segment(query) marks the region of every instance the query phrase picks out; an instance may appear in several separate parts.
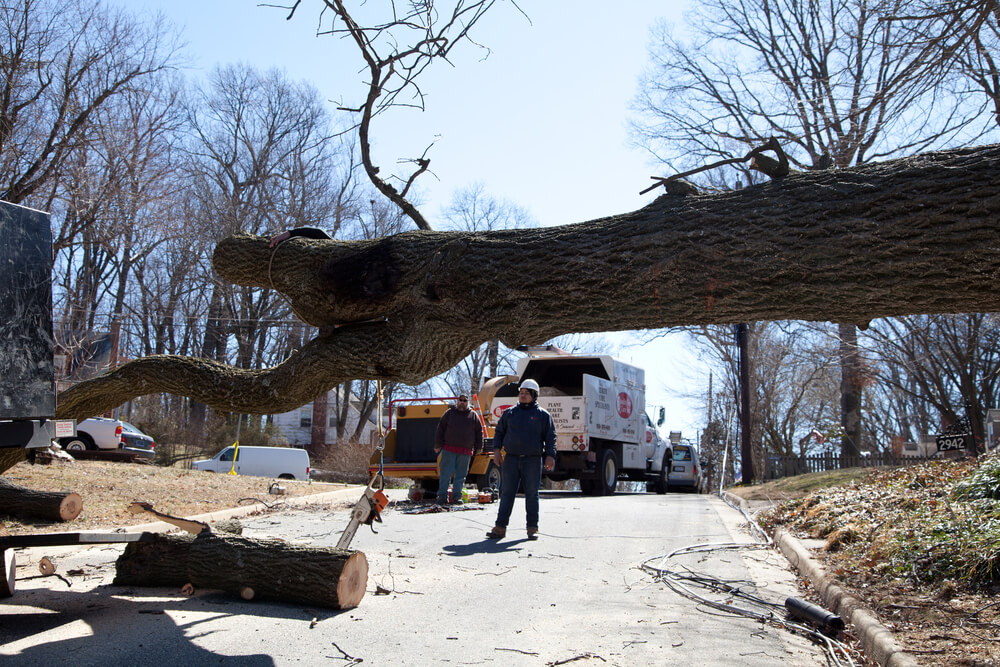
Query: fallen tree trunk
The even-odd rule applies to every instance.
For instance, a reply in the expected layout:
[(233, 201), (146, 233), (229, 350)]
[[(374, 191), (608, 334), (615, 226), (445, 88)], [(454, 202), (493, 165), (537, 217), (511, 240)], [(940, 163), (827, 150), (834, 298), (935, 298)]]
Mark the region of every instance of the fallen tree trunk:
[(234, 535), (221, 535), (207, 531), (198, 535), (155, 535), (153, 541), (130, 543), (116, 562), (115, 585), (134, 586), (182, 587), (189, 583), (198, 588), (217, 589), (250, 598), (294, 602), (343, 609), (357, 606), (365, 594), (368, 570), (367, 559), (362, 552), (339, 549), (295, 546), (279, 540), (252, 539)]
[(75, 519), (82, 510), (82, 499), (79, 494), (71, 492), (50, 492), (33, 490), (10, 482), (0, 477), (0, 514), (23, 519), (42, 519), (52, 521), (69, 521)]
[(219, 276), (237, 285), (282, 291), (300, 318), (324, 332), (273, 369), (241, 370), (211, 360), (162, 355), (132, 361), (105, 375), (76, 384), (58, 396), (58, 417), (83, 419), (148, 393), (164, 392), (191, 397), (218, 410), (262, 414), (294, 409), (335, 385), (351, 379), (375, 379), (415, 384), (453, 367), (483, 341), (499, 338), (509, 346), (538, 343), (562, 334), (717, 323), (794, 319), (864, 324), (875, 318), (916, 313), (1000, 312), (1000, 248), (993, 241), (1000, 225), (1000, 144), (924, 155), (843, 169), (791, 174), (772, 182), (718, 194), (663, 195), (644, 208), (631, 213), (567, 226), (481, 232), (411, 232), (365, 241), (291, 239), (271, 249), (266, 238), (237, 234), (218, 243), (212, 264)]

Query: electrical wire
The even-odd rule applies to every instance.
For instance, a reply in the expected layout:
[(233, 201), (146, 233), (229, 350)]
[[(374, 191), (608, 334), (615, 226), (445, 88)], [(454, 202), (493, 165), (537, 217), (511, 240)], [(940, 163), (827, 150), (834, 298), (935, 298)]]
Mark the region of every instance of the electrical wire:
[[(679, 548), (664, 555), (655, 556), (644, 561), (640, 566), (642, 570), (675, 592), (696, 602), (702, 607), (753, 619), (762, 623), (807, 637), (821, 645), (829, 662), (838, 667), (855, 664), (848, 646), (809, 626), (787, 620), (785, 604), (767, 600), (750, 591), (756, 588), (754, 582), (746, 580), (723, 579), (713, 575), (696, 571), (683, 564), (674, 562), (678, 557), (695, 554), (705, 554), (718, 551), (735, 551), (753, 549), (770, 549), (774, 542), (746, 511), (729, 503), (742, 514), (750, 526), (756, 541), (747, 543), (729, 542), (702, 543)], [(725, 595), (721, 600), (708, 597), (712, 593)]]

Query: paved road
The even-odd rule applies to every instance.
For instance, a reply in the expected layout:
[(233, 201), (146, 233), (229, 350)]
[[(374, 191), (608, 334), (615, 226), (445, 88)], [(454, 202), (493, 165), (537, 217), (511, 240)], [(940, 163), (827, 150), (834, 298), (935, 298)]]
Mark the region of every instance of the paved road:
[[(20, 552), (17, 596), (0, 603), (0, 661), (6, 665), (48, 664), (101, 665), (227, 664), (254, 665), (318, 664), (415, 665), (573, 665), (823, 665), (827, 662), (809, 641), (747, 619), (708, 610), (668, 589), (637, 567), (645, 561), (689, 544), (752, 540), (740, 527), (742, 516), (715, 496), (622, 494), (606, 498), (586, 498), (568, 491), (543, 494), (539, 541), (525, 540), (522, 501), (517, 502), (509, 538), (494, 543), (483, 537), (495, 518), (496, 504), (446, 513), (405, 514), (401, 505), (387, 513), (377, 535), (362, 527), (352, 546), (366, 553), (370, 566), (368, 592), (358, 608), (342, 612), (285, 604), (244, 602), (219, 592), (202, 591), (187, 599), (174, 590), (110, 587), (118, 545), (58, 555), (59, 573), (80, 567), (85, 574), (68, 578), (71, 586), (52, 578), (32, 578), (40, 552)], [(750, 580), (746, 587), (779, 604), (796, 593), (789, 567), (776, 551), (743, 550), (686, 556), (684, 565), (730, 580)], [(244, 520), (246, 536), (277, 536), (318, 545), (334, 545), (348, 519), (347, 504), (273, 513)], [(377, 586), (390, 592), (376, 595)]]

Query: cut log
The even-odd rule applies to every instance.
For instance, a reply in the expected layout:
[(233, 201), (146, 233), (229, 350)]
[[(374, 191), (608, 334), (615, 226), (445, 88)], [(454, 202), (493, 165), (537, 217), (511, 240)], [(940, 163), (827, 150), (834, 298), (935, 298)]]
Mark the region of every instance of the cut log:
[(363, 553), (344, 549), (294, 546), (279, 540), (252, 539), (234, 535), (222, 535), (206, 531), (199, 535), (157, 535), (149, 542), (129, 544), (116, 563), (115, 585), (177, 587), (190, 584), (198, 588), (222, 590), (240, 596), (246, 588), (252, 589), (254, 599), (267, 599), (344, 609), (357, 606), (365, 594), (368, 570), (367, 559)]
[(25, 519), (41, 519), (53, 521), (69, 521), (76, 518), (82, 510), (82, 499), (79, 494), (70, 492), (52, 492), (38, 491), (14, 484), (0, 477), (0, 514)]

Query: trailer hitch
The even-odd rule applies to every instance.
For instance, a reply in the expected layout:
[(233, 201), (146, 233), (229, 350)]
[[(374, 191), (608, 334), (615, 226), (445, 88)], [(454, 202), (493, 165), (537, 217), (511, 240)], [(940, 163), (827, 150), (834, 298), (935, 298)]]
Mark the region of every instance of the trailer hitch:
[(12, 549), (35, 547), (125, 543), (152, 541), (153, 533), (142, 532), (140, 533), (55, 533), (0, 537), (0, 558), (3, 562), (5, 577), (0, 578), (0, 598), (11, 597), (15, 591), (15, 580), (16, 560)]

